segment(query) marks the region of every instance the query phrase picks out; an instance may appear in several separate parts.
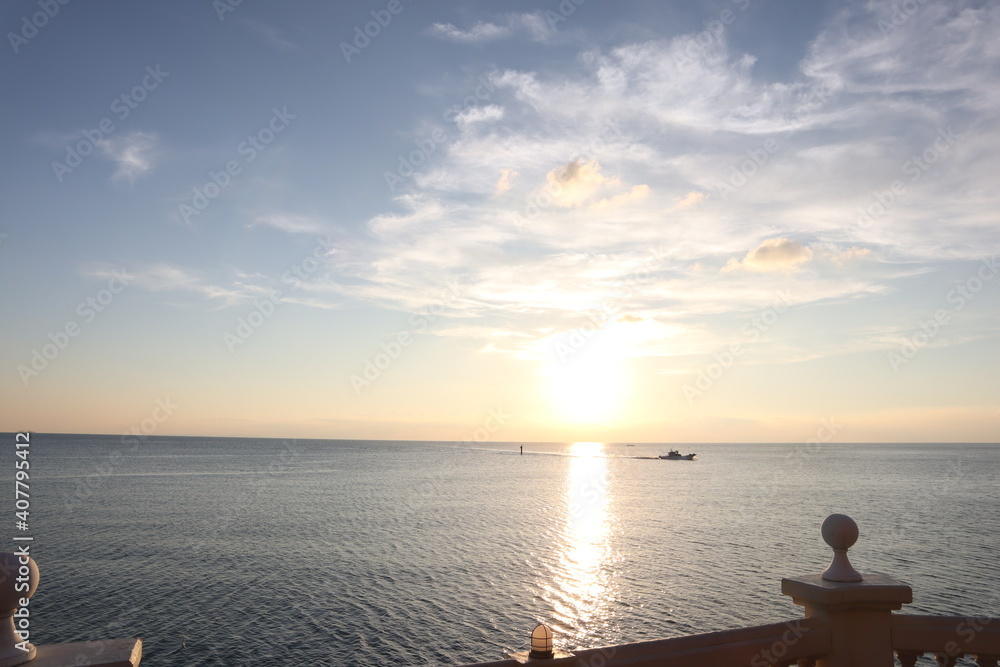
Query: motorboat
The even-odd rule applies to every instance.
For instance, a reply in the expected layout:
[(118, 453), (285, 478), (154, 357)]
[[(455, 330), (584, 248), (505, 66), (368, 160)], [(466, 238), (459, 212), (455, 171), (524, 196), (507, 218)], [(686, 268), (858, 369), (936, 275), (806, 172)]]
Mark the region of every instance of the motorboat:
[(696, 454), (694, 453), (683, 455), (677, 450), (671, 449), (668, 454), (663, 454), (659, 455), (659, 459), (666, 460), (696, 460)]

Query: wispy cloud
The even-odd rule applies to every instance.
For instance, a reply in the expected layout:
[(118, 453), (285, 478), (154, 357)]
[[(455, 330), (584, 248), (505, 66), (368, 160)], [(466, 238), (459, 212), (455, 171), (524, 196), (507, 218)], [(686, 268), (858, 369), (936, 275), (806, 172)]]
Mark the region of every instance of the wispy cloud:
[[(588, 313), (612, 304), (615, 315), (609, 322), (639, 355), (660, 356), (709, 353), (721, 340), (710, 321), (753, 315), (793, 287), (795, 304), (832, 304), (864, 300), (900, 289), (931, 260), (974, 257), (998, 245), (992, 211), (1000, 206), (987, 166), (1000, 138), (994, 80), (1000, 57), (984, 26), (1000, 26), (999, 11), (982, 9), (919, 12), (904, 27), (915, 45), (925, 40), (936, 57), (962, 63), (970, 52), (979, 59), (958, 77), (931, 63), (919, 74), (893, 59), (878, 28), (879, 11), (872, 5), (857, 4), (835, 15), (811, 46), (798, 74), (787, 82), (756, 74), (754, 55), (732, 51), (724, 34), (705, 47), (694, 34), (582, 52), (573, 71), (498, 70), (486, 76), (493, 90), (488, 104), (467, 109), (453, 119), (450, 138), (394, 200), (395, 210), (368, 219), (369, 237), (348, 256), (331, 260), (329, 276), (311, 283), (310, 290), (413, 313), (439, 302), (443, 288), (458, 283), (460, 296), (445, 305), (437, 334), (470, 337), (492, 352), (537, 356), (548, 340), (580, 325)], [(932, 144), (940, 127), (959, 120), (975, 127), (975, 141), (961, 141), (895, 195), (893, 205), (871, 224), (858, 225), (858, 212), (905, 175), (906, 161)], [(442, 23), (431, 28), (433, 36), (471, 45), (521, 36), (543, 40), (546, 31), (522, 13), (462, 28)], [(847, 347), (830, 343), (808, 348), (811, 355), (885, 346), (885, 338), (857, 334)], [(254, 222), (294, 233), (315, 232), (310, 219), (270, 215)], [(876, 84), (886, 77), (899, 95), (886, 95)], [(899, 122), (885, 124), (887, 105)]]
[(326, 226), (321, 220), (305, 216), (279, 213), (279, 214), (262, 215), (256, 218), (247, 226), (252, 227), (265, 226), (292, 234), (320, 234), (327, 230)]
[(467, 29), (461, 29), (450, 23), (433, 23), (427, 33), (437, 38), (464, 44), (481, 44), (523, 35), (534, 41), (545, 41), (555, 32), (541, 12), (510, 14), (500, 18), (498, 22), (479, 21)]
[[(217, 308), (243, 303), (272, 293), (274, 288), (269, 279), (259, 274), (249, 274), (232, 269), (221, 269), (213, 275), (206, 271), (164, 262), (130, 265), (125, 272), (130, 278), (129, 285), (153, 292), (191, 294), (211, 303)], [(97, 266), (84, 269), (83, 274), (103, 278), (113, 276), (121, 267), (109, 266)]]
[(133, 183), (138, 178), (146, 175), (152, 171), (157, 145), (157, 138), (154, 134), (138, 131), (134, 131), (126, 135), (109, 137), (98, 142), (98, 146), (105, 156), (116, 162), (117, 168), (113, 175), (111, 180)]
[(261, 39), (266, 43), (280, 50), (294, 50), (298, 48), (297, 45), (283, 37), (278, 30), (263, 22), (254, 19), (242, 18), (241, 22), (249, 28), (252, 33)]
[(504, 38), (510, 35), (512, 31), (510, 27), (487, 22), (478, 22), (467, 30), (462, 30), (449, 23), (436, 23), (432, 25), (429, 31), (431, 35), (452, 41), (464, 43), (481, 43)]

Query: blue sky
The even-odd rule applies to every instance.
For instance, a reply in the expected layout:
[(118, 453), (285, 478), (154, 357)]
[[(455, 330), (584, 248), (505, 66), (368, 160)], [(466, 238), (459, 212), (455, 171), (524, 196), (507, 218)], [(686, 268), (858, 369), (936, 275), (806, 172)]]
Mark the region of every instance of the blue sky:
[(670, 5), (650, 2), (262, 2), (6, 3), (0, 131), (5, 152), (0, 250), (3, 310), (0, 422), (8, 430), (123, 432), (145, 423), (146, 433), (461, 440), (762, 441), (996, 441), (1000, 421), (997, 193), (1000, 5), (974, 2), (770, 2), (738, 0)]

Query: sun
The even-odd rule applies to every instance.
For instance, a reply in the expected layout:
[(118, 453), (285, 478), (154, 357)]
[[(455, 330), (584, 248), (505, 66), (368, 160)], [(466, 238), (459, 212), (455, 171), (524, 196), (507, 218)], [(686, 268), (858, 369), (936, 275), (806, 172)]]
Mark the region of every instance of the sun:
[(610, 336), (601, 336), (599, 332), (578, 345), (556, 343), (545, 368), (550, 399), (554, 410), (560, 419), (569, 423), (607, 423), (615, 420), (621, 414), (627, 387), (627, 375), (624, 363)]

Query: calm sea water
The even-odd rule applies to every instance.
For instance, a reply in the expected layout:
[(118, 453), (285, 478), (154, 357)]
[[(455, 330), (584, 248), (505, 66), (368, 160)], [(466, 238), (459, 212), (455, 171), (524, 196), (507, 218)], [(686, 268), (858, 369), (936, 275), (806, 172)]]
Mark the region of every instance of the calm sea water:
[(438, 443), (153, 437), (124, 444), (119, 437), (33, 434), (31, 448), (33, 554), (41, 570), (41, 585), (31, 604), (32, 638), (36, 644), (140, 635), (146, 646), (142, 665), (369, 665), (444, 664), (500, 659), (505, 651), (522, 650), (535, 621), (550, 622), (564, 647), (594, 646), (781, 621), (802, 614), (780, 591), (780, 578), (821, 572), (831, 558), (818, 530), (824, 516), (837, 511), (854, 516), (862, 534), (850, 557), (861, 572), (885, 572), (914, 586), (913, 613), (1000, 615), (1000, 447), (993, 445), (681, 445), (700, 456), (694, 463), (640, 459), (667, 451), (667, 446), (587, 443), (540, 444), (494, 443), (472, 446)]

